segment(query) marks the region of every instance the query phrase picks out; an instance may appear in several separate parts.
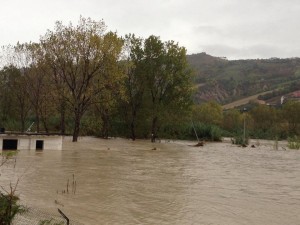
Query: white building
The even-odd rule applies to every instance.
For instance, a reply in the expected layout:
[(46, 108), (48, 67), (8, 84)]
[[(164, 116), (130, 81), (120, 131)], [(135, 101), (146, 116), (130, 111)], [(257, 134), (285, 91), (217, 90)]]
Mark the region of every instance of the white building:
[(62, 150), (62, 148), (63, 136), (59, 135), (52, 135), (28, 133), (23, 134), (13, 133), (2, 133), (4, 134), (0, 134), (0, 144), (1, 150)]

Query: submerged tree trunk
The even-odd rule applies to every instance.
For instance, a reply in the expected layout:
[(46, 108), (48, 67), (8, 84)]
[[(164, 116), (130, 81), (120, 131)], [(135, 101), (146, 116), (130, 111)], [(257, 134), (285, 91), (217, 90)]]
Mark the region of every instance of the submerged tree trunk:
[(136, 114), (136, 110), (134, 110), (132, 114), (132, 118), (130, 126), (131, 132), (131, 137), (133, 141), (136, 139), (135, 128)]
[(102, 132), (102, 137), (106, 139), (108, 139), (109, 133), (109, 123), (108, 119), (104, 116), (102, 116), (102, 120), (103, 124), (102, 126), (102, 130), (101, 134)]
[(78, 138), (80, 130), (80, 123), (82, 115), (81, 113), (77, 111), (78, 112), (75, 112), (74, 124), (73, 137), (72, 142), (77, 142), (78, 140)]
[(62, 135), (65, 135), (65, 104), (63, 103), (61, 104), (60, 117), (60, 131)]
[(61, 117), (60, 126), (61, 134), (64, 135), (65, 135), (65, 113), (63, 113), (65, 112), (61, 113)]
[(155, 140), (157, 137), (157, 122), (158, 118), (156, 115), (152, 120), (151, 136), (151, 142), (155, 142)]
[(131, 138), (134, 142), (136, 138), (135, 131), (135, 125), (133, 120), (130, 125), (131, 133)]
[(101, 113), (100, 114), (102, 122), (101, 134), (103, 138), (108, 139), (109, 135), (110, 127), (110, 120), (109, 113), (107, 109), (98, 110), (100, 109), (97, 110)]

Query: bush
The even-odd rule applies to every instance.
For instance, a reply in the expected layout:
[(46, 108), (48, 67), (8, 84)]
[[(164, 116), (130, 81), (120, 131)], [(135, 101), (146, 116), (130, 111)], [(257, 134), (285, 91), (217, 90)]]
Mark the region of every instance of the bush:
[(221, 141), (222, 139), (222, 130), (217, 126), (211, 126), (210, 129), (210, 136), (212, 137), (210, 137), (212, 141)]
[(92, 136), (96, 134), (99, 134), (100, 130), (101, 130), (102, 126), (100, 119), (92, 117), (83, 117), (81, 121), (81, 125), (80, 132), (81, 135), (85, 136), (89, 135)]
[(13, 194), (9, 193), (11, 194), (4, 195), (3, 193), (0, 193), (0, 224), (3, 225), (9, 225), (13, 222), (12, 221), (16, 215), (22, 213), (26, 211), (25, 207), (22, 206), (17, 203), (18, 199), (19, 201), (18, 197)]
[(270, 140), (279, 139), (277, 140), (287, 139), (287, 135), (284, 131), (279, 129), (271, 128), (272, 129), (265, 130), (259, 129), (255, 129), (249, 130), (249, 136), (254, 139), (263, 139)]
[[(222, 131), (219, 126), (214, 125), (199, 123), (194, 126), (199, 139), (203, 140), (214, 141), (221, 141), (222, 139)], [(190, 131), (191, 137), (195, 137), (195, 132), (193, 127), (190, 127)]]
[(231, 139), (232, 143), (232, 144), (239, 145), (248, 145), (249, 143), (249, 138), (247, 135), (244, 139), (244, 137), (243, 133), (238, 133)]
[(294, 136), (295, 137), (288, 138), (288, 147), (291, 149), (295, 149), (299, 150), (300, 148), (300, 137)]
[[(4, 190), (5, 194), (0, 191), (0, 225), (11, 225), (13, 220), (16, 215), (25, 212), (26, 210), (24, 206), (18, 204), (18, 202), (19, 198), (15, 195), (16, 188), (18, 184), (18, 180), (14, 188), (11, 184), (9, 189), (11, 190), (7, 191), (1, 186), (2, 190)], [(13, 156), (15, 156), (17, 152), (13, 151), (8, 151), (10, 152), (0, 153), (1, 158), (0, 161), (0, 167), (6, 163), (9, 163), (9, 161), (13, 160)]]
[(196, 136), (195, 131), (196, 131), (198, 138), (202, 140), (213, 141), (221, 141), (222, 139), (223, 130), (219, 127), (215, 125), (200, 123), (181, 123), (183, 124), (170, 125), (166, 125), (162, 127), (159, 133), (160, 138), (176, 139), (191, 140), (195, 140)]

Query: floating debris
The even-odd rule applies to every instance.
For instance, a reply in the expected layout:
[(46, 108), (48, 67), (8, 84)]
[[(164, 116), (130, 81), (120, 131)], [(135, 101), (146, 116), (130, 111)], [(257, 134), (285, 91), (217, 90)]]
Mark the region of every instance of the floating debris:
[(198, 144), (193, 145), (189, 145), (189, 146), (196, 147), (200, 147), (204, 146), (205, 143), (202, 141), (200, 142), (196, 143)]

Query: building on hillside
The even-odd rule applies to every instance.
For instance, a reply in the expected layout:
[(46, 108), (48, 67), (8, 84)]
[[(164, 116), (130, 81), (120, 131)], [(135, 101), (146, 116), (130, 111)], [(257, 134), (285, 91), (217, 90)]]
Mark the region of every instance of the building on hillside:
[(291, 98), (293, 98), (299, 100), (300, 100), (300, 90), (296, 91), (291, 94)]
[(300, 90), (296, 91), (295, 91), (287, 95), (281, 97), (283, 100), (281, 104), (285, 104), (284, 103), (291, 100), (294, 101), (300, 102)]

